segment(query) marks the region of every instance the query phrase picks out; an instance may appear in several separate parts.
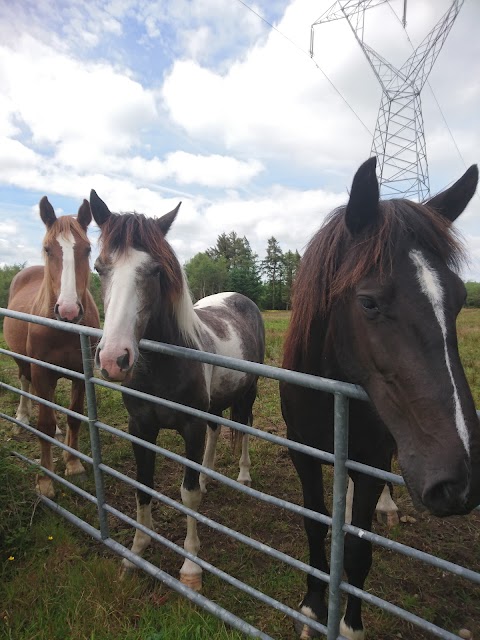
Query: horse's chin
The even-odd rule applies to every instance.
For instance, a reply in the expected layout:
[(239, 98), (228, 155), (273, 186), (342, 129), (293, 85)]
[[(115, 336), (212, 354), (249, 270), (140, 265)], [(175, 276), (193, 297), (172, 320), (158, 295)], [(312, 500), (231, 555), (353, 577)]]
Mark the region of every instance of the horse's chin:
[(62, 318), (57, 312), (55, 315), (55, 319), (62, 322), (73, 324), (80, 324), (83, 319), (83, 314), (81, 314), (75, 318), (71, 320), (64, 318)]

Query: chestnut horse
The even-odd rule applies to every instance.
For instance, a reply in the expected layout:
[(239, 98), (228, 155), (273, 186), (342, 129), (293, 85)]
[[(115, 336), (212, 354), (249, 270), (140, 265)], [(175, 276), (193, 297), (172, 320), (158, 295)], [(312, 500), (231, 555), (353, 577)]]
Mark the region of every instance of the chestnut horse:
[[(379, 201), (379, 189), (375, 171), (376, 159), (372, 157), (356, 171), (347, 205), (334, 211), (310, 242), (301, 263), (296, 280), (291, 321), (286, 340), (283, 367), (361, 385), (370, 397), (370, 403), (350, 400), (349, 458), (388, 471), (394, 449), (414, 503), (439, 516), (469, 513), (480, 501), (480, 428), (475, 406), (458, 353), (456, 319), (466, 298), (465, 286), (455, 272), (463, 255), (451, 223), (463, 212), (476, 190), (479, 169), (473, 165), (454, 185), (422, 205), (403, 199)], [(333, 451), (333, 398), (330, 394), (281, 383), (282, 409), (290, 439), (324, 450)], [(349, 470), (354, 486), (352, 525), (370, 530), (375, 506), (384, 485), (380, 479)], [(326, 514), (321, 461), (291, 450), (291, 457), (302, 484), (305, 507)], [(373, 559), (370, 541), (346, 534), (344, 565), (349, 583), (362, 589)], [(300, 611), (324, 624), (327, 614), (325, 600), (326, 583), (310, 575)], [(306, 517), (304, 522), (310, 550), (310, 565), (328, 573), (324, 542), (328, 526)], [(360, 599), (348, 594), (346, 611), (339, 630), (346, 639), (364, 639)], [(308, 624), (295, 626), (302, 639), (316, 637)]]
[[(245, 424), (252, 424), (252, 407), (256, 396), (257, 376), (150, 351), (139, 351), (139, 341), (143, 338), (263, 363), (265, 343), (263, 321), (258, 307), (249, 299), (238, 293), (221, 293), (204, 298), (193, 305), (183, 270), (165, 237), (177, 214), (180, 205), (159, 219), (148, 218), (140, 214), (128, 213), (120, 215), (112, 212), (92, 189), (90, 201), (93, 217), (101, 229), (100, 254), (94, 266), (100, 275), (105, 306), (104, 332), (96, 352), (96, 363), (104, 378), (123, 382), (124, 386), (221, 416), (224, 410), (231, 408), (232, 419)], [(154, 444), (161, 428), (174, 429), (184, 438), (187, 458), (198, 463), (203, 459), (204, 466), (213, 468), (216, 439), (220, 430), (215, 422), (209, 422), (207, 446), (204, 454), (207, 421), (123, 393), (123, 399), (129, 414), (129, 433)], [(199, 476), (199, 472), (186, 465), (181, 490), (183, 504), (198, 511), (206, 479)], [(153, 489), (155, 453), (138, 444), (133, 444), (138, 481)], [(194, 589), (201, 589), (202, 568), (186, 558), (180, 572), (181, 581)], [(151, 495), (137, 489), (137, 521), (152, 529)], [(200, 546), (196, 520), (188, 515), (184, 549), (197, 556)], [(239, 482), (250, 484), (248, 435), (243, 435)], [(137, 529), (131, 549), (141, 556), (150, 542), (151, 537)], [(124, 568), (132, 568), (132, 564), (124, 560)]]
[[(87, 234), (87, 228), (92, 219), (88, 201), (84, 200), (76, 216), (57, 217), (46, 196), (40, 200), (40, 216), (46, 227), (46, 232), (43, 242), (44, 266), (34, 266), (23, 269), (13, 279), (10, 287), (8, 308), (17, 311), (98, 328), (100, 324), (98, 312), (88, 287), (90, 274), (89, 261), (91, 249)], [(9, 348), (17, 353), (83, 373), (82, 357), (79, 336), (53, 328), (6, 317), (4, 321), (4, 335)], [(57, 382), (62, 375), (52, 370), (16, 359), (22, 390), (29, 392), (32, 387), (34, 393), (45, 400), (53, 401)], [(57, 429), (54, 410), (39, 402), (38, 429), (49, 436), (54, 437)], [(72, 385), (70, 409), (83, 414), (84, 406), (84, 382), (72, 377)], [(67, 415), (68, 428), (65, 443), (77, 450), (80, 420)], [(70, 476), (84, 473), (84, 468), (77, 456), (65, 451), (64, 460), (66, 464), (65, 475)], [(37, 492), (51, 498), (55, 495), (52, 481), (47, 475), (38, 475), (37, 480)], [(41, 452), (41, 465), (53, 471), (53, 461), (50, 443), (40, 438)], [(21, 422), (29, 424), (32, 403), (22, 395), (16, 416)]]

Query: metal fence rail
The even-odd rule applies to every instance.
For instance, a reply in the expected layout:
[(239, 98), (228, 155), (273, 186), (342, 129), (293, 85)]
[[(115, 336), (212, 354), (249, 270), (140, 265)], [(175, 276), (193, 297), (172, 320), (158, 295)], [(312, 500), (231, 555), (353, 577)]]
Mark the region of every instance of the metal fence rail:
[[(390, 550), (421, 561), (480, 585), (480, 573), (351, 525), (344, 522), (347, 469), (354, 469), (397, 484), (405, 484), (401, 476), (349, 460), (347, 456), (349, 398), (368, 400), (366, 393), (358, 386), (185, 348), (142, 340), (140, 348), (221, 366), (332, 393), (335, 401), (335, 432), (334, 455), (260, 430), (180, 404), (120, 386), (94, 377), (89, 337), (100, 338), (101, 330), (56, 321), (0, 308), (0, 315), (40, 324), (78, 334), (81, 342), (84, 370), (83, 374), (1, 349), (0, 353), (49, 368), (61, 374), (85, 380), (87, 404), (87, 417), (2, 382), (0, 387), (44, 404), (89, 424), (92, 457), (75, 451), (80, 459), (94, 468), (95, 496), (41, 466), (44, 473), (97, 507), (99, 528), (94, 527), (46, 497), (40, 497), (46, 505), (118, 554), (230, 625), (251, 637), (274, 640), (266, 634), (138, 556), (110, 537), (107, 514), (142, 531), (183, 557), (188, 558), (227, 583), (298, 621), (307, 624), (331, 640), (339, 639), (340, 601), (342, 592), (354, 594), (363, 600), (411, 623), (439, 638), (451, 640), (459, 637), (391, 603), (342, 581), (343, 569), (343, 538), (345, 532), (361, 537)], [(334, 466), (333, 503), (332, 518), (244, 485), (162, 447), (144, 441), (98, 420), (95, 392), (96, 385), (112, 389), (241, 431), (274, 444), (306, 453)], [(330, 574), (326, 574), (286, 554), (217, 522), (132, 479), (102, 462), (100, 431), (138, 444), (177, 462), (191, 467), (224, 484), (259, 500), (330, 525), (332, 529)], [(228, 574), (141, 524), (106, 502), (104, 485), (105, 474), (134, 487), (142, 489), (156, 500), (192, 517), (215, 530), (292, 567), (314, 576), (329, 584), (328, 625), (320, 624)], [(70, 447), (1, 412), (0, 417), (13, 423), (66, 451), (73, 451)], [(13, 452), (23, 462), (40, 466), (20, 453)]]

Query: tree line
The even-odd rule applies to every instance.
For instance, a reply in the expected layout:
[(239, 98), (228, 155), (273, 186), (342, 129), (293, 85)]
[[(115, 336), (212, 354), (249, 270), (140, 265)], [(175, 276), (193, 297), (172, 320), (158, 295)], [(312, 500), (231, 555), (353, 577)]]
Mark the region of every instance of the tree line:
[[(237, 291), (251, 298), (263, 309), (289, 309), (291, 305), (292, 284), (300, 261), (299, 251), (283, 251), (274, 236), (268, 240), (266, 257), (261, 261), (253, 252), (247, 239), (239, 237), (234, 231), (229, 234), (222, 234), (218, 237), (216, 245), (205, 252), (197, 253), (185, 266), (190, 288), (195, 300), (221, 291)], [(0, 266), (0, 307), (7, 307), (10, 283), (15, 275), (24, 267), (25, 263)], [(467, 293), (465, 306), (471, 308), (480, 308), (480, 282), (465, 282)], [(103, 307), (99, 275), (92, 272), (90, 288), (103, 320)], [(0, 326), (3, 326), (3, 316), (0, 320)]]
[(271, 237), (267, 242), (265, 258), (262, 260), (254, 253), (246, 236), (241, 237), (234, 231), (219, 235), (215, 245), (204, 252), (198, 253), (184, 265), (191, 292), (195, 300), (206, 296), (225, 291), (236, 291), (249, 297), (263, 309), (289, 309), (291, 305), (292, 286), (300, 260), (299, 251), (283, 251), (275, 237)]

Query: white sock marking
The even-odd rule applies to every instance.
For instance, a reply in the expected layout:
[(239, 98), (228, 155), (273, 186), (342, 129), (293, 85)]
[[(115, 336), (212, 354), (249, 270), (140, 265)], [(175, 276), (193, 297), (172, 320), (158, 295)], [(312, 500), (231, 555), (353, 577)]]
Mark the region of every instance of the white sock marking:
[(432, 305), (433, 310), (440, 327), (444, 341), (444, 348), (446, 365), (449, 373), (453, 388), (453, 394), (455, 410), (455, 421), (457, 431), (467, 453), (469, 455), (469, 437), (468, 432), (452, 370), (447, 345), (447, 334), (443, 304), (443, 290), (437, 274), (419, 250), (412, 250), (409, 255), (417, 269), (417, 278), (419, 282), (421, 290), (425, 294)]

